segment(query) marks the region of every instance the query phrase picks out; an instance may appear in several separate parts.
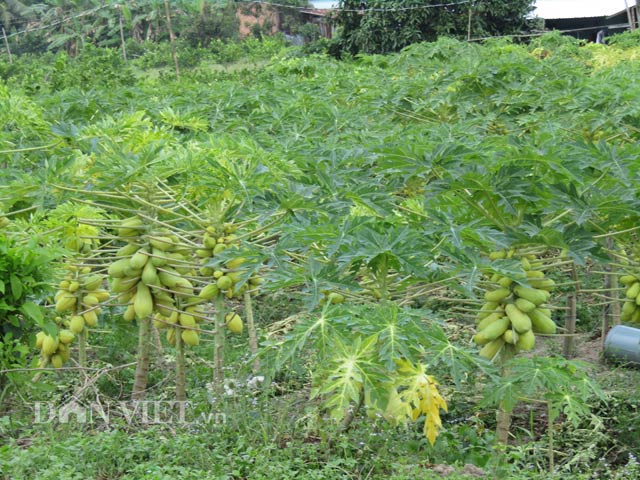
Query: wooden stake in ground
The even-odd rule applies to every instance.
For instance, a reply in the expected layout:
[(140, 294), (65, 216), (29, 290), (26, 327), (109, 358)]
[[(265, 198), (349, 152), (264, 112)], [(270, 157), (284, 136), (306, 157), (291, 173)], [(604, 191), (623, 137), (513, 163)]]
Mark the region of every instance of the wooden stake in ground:
[(257, 333), (256, 332), (253, 313), (251, 296), (249, 292), (245, 292), (244, 296), (245, 314), (249, 339), (249, 343), (251, 355), (254, 357), (252, 368), (253, 373), (255, 374), (259, 371), (260, 364), (259, 360), (255, 357), (257, 353), (258, 349)]
[(182, 329), (177, 327), (176, 332), (176, 351), (177, 349), (175, 371), (176, 369), (176, 400), (179, 402), (186, 402), (186, 385), (185, 370), (184, 347), (184, 343), (182, 339)]
[(132, 400), (143, 400), (146, 393), (148, 372), (150, 360), (149, 354), (150, 346), (150, 328), (151, 322), (150, 317), (146, 317), (146, 318), (138, 320), (139, 324), (138, 354), (137, 359), (132, 396)]
[(86, 351), (86, 346), (87, 334), (88, 332), (86, 326), (78, 336), (78, 362), (81, 367), (86, 367), (87, 362)]
[(565, 320), (565, 330), (568, 335), (564, 337), (563, 344), (563, 356), (568, 359), (573, 356), (573, 352), (574, 336), (576, 324), (576, 318), (577, 314), (576, 309), (576, 295), (572, 293), (567, 296), (567, 312)]
[(214, 379), (213, 377), (214, 391), (218, 394), (222, 394), (224, 383), (224, 355), (225, 333), (225, 321), (224, 300), (222, 294), (218, 294), (215, 304), (216, 306), (216, 313), (215, 330), (216, 332), (214, 350)]
[(172, 28), (169, 6), (168, 0), (164, 0), (166, 18), (167, 20), (167, 25), (169, 33), (170, 38), (170, 42), (172, 47), (173, 58), (175, 66), (177, 80), (180, 76), (178, 58), (175, 43), (175, 37)]
[(121, 45), (123, 58), (126, 62), (127, 61), (127, 57), (126, 46), (125, 42), (123, 24), (122, 17), (122, 13), (120, 10), (119, 15), (119, 25), (121, 41)]
[(12, 56), (9, 45), (8, 40), (4, 27), (2, 27), (2, 31), (4, 40), (5, 46), (7, 50), (9, 58), (9, 63), (12, 64)]

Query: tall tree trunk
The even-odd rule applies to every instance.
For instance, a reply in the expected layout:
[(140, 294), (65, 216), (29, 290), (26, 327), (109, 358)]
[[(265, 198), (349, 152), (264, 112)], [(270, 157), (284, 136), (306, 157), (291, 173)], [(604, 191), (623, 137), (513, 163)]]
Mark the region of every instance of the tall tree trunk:
[(180, 74), (179, 69), (178, 58), (175, 43), (175, 37), (172, 28), (171, 19), (168, 0), (164, 0), (166, 18), (167, 20), (167, 25), (169, 33), (170, 38), (170, 42), (172, 47), (173, 58), (175, 66), (176, 76), (179, 80)]

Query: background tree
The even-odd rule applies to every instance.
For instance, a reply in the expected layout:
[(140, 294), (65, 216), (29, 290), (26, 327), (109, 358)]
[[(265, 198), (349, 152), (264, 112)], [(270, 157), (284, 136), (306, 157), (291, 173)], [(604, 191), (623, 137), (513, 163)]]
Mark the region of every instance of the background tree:
[(481, 2), (476, 0), (445, 6), (435, 6), (444, 3), (440, 0), (341, 0), (335, 20), (340, 29), (338, 40), (341, 50), (354, 54), (359, 53), (386, 53), (399, 50), (410, 44), (422, 41), (431, 41), (442, 35), (451, 35), (466, 38), (470, 31), (475, 36), (514, 34), (528, 30), (531, 20), (526, 17), (533, 9), (533, 0), (486, 0)]

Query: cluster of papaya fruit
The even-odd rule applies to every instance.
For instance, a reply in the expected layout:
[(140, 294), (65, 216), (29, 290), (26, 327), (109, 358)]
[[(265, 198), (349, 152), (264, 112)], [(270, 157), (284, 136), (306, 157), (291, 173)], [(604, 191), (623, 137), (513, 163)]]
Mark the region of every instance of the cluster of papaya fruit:
[(620, 317), (621, 321), (630, 321), (636, 323), (640, 323), (640, 279), (637, 275), (627, 274), (620, 277), (620, 283), (626, 287), (625, 294), (626, 299), (622, 307)]
[(62, 328), (55, 337), (42, 331), (36, 335), (36, 347), (41, 350), (40, 366), (50, 364), (56, 368), (60, 368), (69, 358), (69, 345), (74, 339), (76, 334), (85, 334), (87, 327), (97, 327), (100, 305), (109, 299), (109, 292), (102, 288), (104, 279), (103, 275), (92, 273), (91, 267), (78, 267), (72, 264), (66, 267), (68, 272), (60, 283), (59, 288), (54, 298), (56, 312), (66, 317), (60, 316), (55, 319)]
[(515, 258), (520, 260), (525, 277), (517, 279), (495, 273), (490, 279), (491, 287), (484, 295), (485, 302), (478, 313), (476, 321), (477, 325), (477, 334), (472, 338), (474, 342), (482, 347), (480, 354), (484, 358), (493, 359), (504, 349), (508, 349), (512, 353), (531, 350), (535, 347), (535, 333), (552, 334), (556, 332), (556, 326), (551, 317), (551, 311), (544, 307), (555, 284), (553, 280), (546, 277), (543, 268), (543, 263), (532, 254), (522, 255), (512, 251), (511, 255), (507, 252), (493, 252), (489, 258)]
[(191, 246), (182, 244), (176, 234), (167, 229), (158, 228), (136, 216), (123, 220), (118, 229), (118, 237), (128, 243), (117, 251), (117, 260), (110, 265), (108, 272), (111, 279), (111, 288), (114, 293), (118, 293), (121, 302), (128, 305), (122, 317), (128, 321), (147, 318), (153, 314), (154, 324), (159, 328), (172, 327), (167, 330), (167, 341), (174, 346), (178, 330), (184, 343), (191, 346), (197, 345), (199, 341), (196, 325), (203, 317), (204, 312), (198, 304), (202, 302), (194, 295), (194, 286), (186, 276), (195, 276), (194, 266), (190, 261)]
[[(247, 271), (241, 267), (246, 262), (246, 258), (242, 256), (239, 240), (233, 233), (238, 229), (232, 224), (226, 222), (222, 228), (211, 225), (207, 227), (202, 238), (202, 246), (195, 253), (201, 260), (200, 274), (205, 277), (212, 277), (213, 282), (203, 288), (200, 292), (199, 297), (206, 300), (213, 300), (220, 294), (224, 294), (228, 299), (235, 298), (241, 298), (245, 292), (256, 287), (262, 283), (262, 277), (253, 275), (243, 284), (242, 280)], [(226, 251), (234, 251), (234, 257), (227, 260), (221, 265), (215, 267), (215, 259)]]

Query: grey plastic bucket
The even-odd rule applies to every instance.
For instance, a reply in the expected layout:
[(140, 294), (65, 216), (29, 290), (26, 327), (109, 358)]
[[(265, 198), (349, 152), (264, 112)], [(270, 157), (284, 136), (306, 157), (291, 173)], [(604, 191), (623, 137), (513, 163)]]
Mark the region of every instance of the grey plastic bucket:
[(621, 325), (617, 325), (610, 330), (605, 340), (604, 352), (606, 358), (619, 362), (628, 362), (640, 365), (640, 329), (630, 327)]

